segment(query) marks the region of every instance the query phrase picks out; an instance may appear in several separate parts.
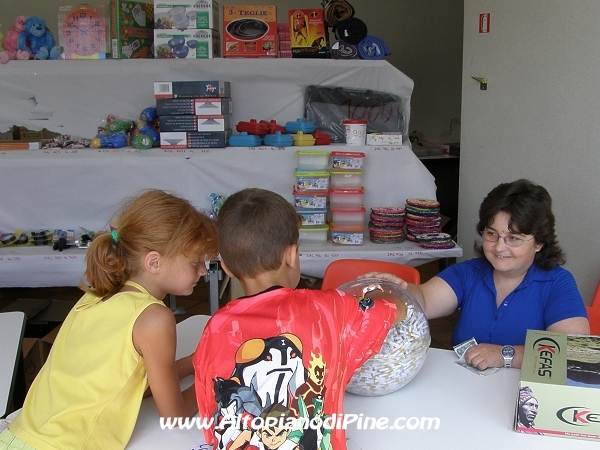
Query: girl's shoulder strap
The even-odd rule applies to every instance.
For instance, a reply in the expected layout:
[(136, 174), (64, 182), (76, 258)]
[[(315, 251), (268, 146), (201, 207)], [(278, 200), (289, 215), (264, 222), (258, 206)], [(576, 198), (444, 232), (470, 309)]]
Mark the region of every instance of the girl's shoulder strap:
[(124, 283), (124, 284), (135, 288), (148, 295), (150, 295), (148, 291), (142, 286), (134, 281), (129, 280)]

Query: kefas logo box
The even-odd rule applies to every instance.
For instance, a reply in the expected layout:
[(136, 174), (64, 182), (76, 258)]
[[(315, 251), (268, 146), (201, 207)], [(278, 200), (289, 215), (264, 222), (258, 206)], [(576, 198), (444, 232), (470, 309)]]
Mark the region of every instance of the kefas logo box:
[(528, 330), (515, 413), (515, 430), (519, 432), (544, 435), (549, 435), (600, 441), (600, 336), (572, 335), (544, 331)]

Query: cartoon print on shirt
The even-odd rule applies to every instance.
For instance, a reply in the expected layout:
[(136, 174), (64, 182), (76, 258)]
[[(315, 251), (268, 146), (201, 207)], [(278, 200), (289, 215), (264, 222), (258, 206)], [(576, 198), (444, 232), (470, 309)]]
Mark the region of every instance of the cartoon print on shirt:
[(294, 429), (292, 425), (269, 427), (253, 425), (254, 418), (273, 417), (285, 417), (310, 419), (316, 417), (323, 419), (327, 417), (323, 413), (323, 401), (326, 389), (324, 382), (326, 364), (320, 355), (312, 352), (308, 370), (304, 367), (302, 356), (303, 344), (296, 335), (287, 333), (264, 339), (255, 338), (242, 343), (236, 352), (234, 369), (229, 379), (217, 377), (214, 381), (214, 389), (217, 408), (213, 416), (215, 423), (215, 433), (218, 443), (216, 448), (232, 450), (244, 448), (250, 450), (276, 449), (294, 450), (298, 449), (331, 450), (330, 439), (323, 439), (323, 430)]
[[(308, 377), (305, 383), (298, 388), (296, 392), (296, 399), (302, 397), (310, 418), (314, 412), (315, 406), (313, 403), (314, 398), (325, 398), (326, 387), (324, 384), (324, 378), (326, 365), (320, 355), (316, 355), (311, 351), (311, 356), (310, 365), (307, 372)], [(297, 416), (301, 414), (298, 408), (298, 403), (295, 399), (292, 403), (291, 409), (295, 411)]]

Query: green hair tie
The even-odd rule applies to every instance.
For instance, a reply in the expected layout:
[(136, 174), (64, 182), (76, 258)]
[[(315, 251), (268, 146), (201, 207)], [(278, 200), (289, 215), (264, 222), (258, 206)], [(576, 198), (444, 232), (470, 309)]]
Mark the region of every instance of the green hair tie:
[(112, 230), (111, 233), (112, 238), (115, 244), (119, 242), (117, 230)]

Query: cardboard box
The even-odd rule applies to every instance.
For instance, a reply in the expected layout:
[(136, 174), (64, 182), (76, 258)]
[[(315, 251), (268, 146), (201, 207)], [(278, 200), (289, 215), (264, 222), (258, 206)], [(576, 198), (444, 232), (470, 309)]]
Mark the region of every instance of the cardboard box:
[(33, 338), (27, 337), (23, 338), (22, 344), (23, 366), (25, 393), (28, 391), (32, 383), (47, 359), (49, 355), (51, 348), (60, 329), (61, 325), (58, 325), (47, 334), (41, 338)]
[(277, 57), (277, 15), (276, 6), (272, 5), (225, 5), (223, 9), (223, 25), (224, 57)]
[(231, 98), (179, 98), (175, 99), (156, 99), (157, 114), (161, 117), (167, 115), (194, 115), (198, 116), (211, 115), (223, 115), (232, 113), (232, 102)]
[(35, 338), (30, 338), (24, 337), (22, 343), (23, 367), (25, 385), (25, 390), (28, 390), (40, 369), (42, 364), (39, 348), (39, 339)]
[(152, 50), (153, 44), (153, 29), (154, 19), (153, 4), (144, 2), (127, 0), (111, 0), (111, 40), (112, 58), (116, 59), (143, 58), (153, 58)]
[(519, 432), (593, 440), (600, 442), (600, 336), (574, 335), (544, 331), (528, 330), (521, 372), (515, 415), (514, 429)]
[(178, 58), (183, 59), (207, 59), (221, 57), (221, 48), (220, 35), (218, 31), (209, 29), (195, 30), (160, 30), (154, 29), (154, 50), (155, 58), (160, 59)]
[(9, 130), (0, 134), (0, 150), (16, 150), (39, 149), (42, 147), (41, 140), (50, 139), (60, 135), (59, 133), (55, 133), (50, 131), (45, 128), (41, 130), (30, 130), (25, 127), (14, 126)]
[(225, 131), (231, 129), (231, 115), (213, 115), (205, 116), (183, 115), (171, 115), (160, 117), (160, 132), (197, 131)]
[(204, 81), (160, 81), (154, 82), (154, 95), (156, 99), (175, 98), (202, 98), (225, 97), (230, 97), (231, 93), (230, 82), (214, 80), (208, 80)]
[(175, 2), (159, 0), (154, 0), (154, 29), (178, 29), (182, 30), (191, 29), (210, 29), (217, 30), (220, 22), (219, 5), (215, 0), (179, 1)]
[(201, 132), (160, 132), (160, 147), (164, 149), (208, 148), (223, 148), (227, 146), (227, 142), (231, 134), (231, 130), (225, 131)]
[(293, 10), (289, 10), (290, 34), (292, 57), (327, 58), (327, 37), (328, 37), (323, 14), (323, 9), (297, 9)]

